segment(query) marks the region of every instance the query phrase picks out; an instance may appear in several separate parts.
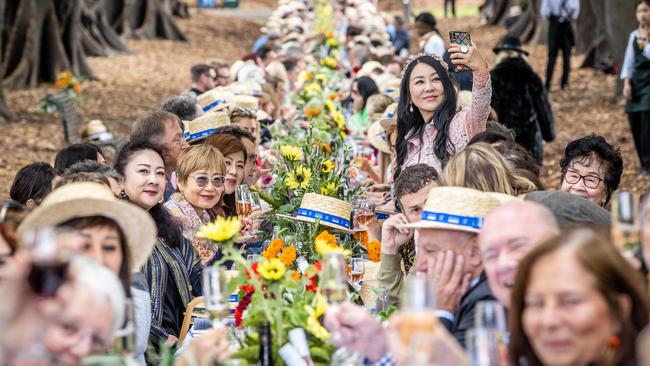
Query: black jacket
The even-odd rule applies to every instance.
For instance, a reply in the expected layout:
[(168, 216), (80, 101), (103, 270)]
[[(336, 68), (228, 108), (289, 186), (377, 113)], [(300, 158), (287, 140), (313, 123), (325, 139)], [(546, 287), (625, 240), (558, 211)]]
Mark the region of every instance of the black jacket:
[(513, 130), (516, 134), (516, 141), (532, 154), (532, 155), (540, 164), (543, 160), (543, 140), (551, 142), (555, 137), (554, 120), (552, 110), (541, 79), (523, 58), (507, 58), (500, 63), (491, 71), (492, 89), (492, 99), (491, 104), (498, 116), (500, 123)]
[(495, 299), (490, 290), (485, 273), (483, 272), (480, 277), (478, 283), (473, 287), (461, 298), (459, 307), (455, 314), (454, 313), (455, 318), (453, 322), (444, 318), (439, 318), (439, 320), (463, 347), (466, 347), (465, 342), (465, 335), (467, 330), (474, 328), (475, 322), (475, 312), (476, 304), (481, 301), (495, 300)]

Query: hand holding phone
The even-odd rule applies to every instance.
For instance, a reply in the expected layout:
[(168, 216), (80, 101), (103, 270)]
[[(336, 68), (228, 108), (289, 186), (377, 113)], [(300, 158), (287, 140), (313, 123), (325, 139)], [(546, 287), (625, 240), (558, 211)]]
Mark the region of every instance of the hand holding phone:
[(476, 71), (487, 70), (488, 66), (487, 62), (478, 50), (472, 43), (470, 34), (468, 32), (454, 31), (450, 31), (450, 45), (449, 50), (452, 63), (456, 66), (454, 71), (458, 72), (471, 70)]
[[(456, 45), (460, 46), (460, 53), (465, 54), (469, 53), (470, 49), (472, 45), (471, 40), (471, 36), (469, 32), (461, 31), (450, 31), (449, 33), (451, 45)], [(471, 71), (470, 67), (466, 65), (458, 65), (454, 63), (456, 72)], [(453, 57), (452, 62), (453, 64), (454, 59)]]

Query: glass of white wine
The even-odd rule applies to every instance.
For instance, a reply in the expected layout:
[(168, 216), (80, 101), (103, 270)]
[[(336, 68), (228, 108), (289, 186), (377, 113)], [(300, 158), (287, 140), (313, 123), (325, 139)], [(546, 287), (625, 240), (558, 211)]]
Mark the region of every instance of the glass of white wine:
[(330, 304), (339, 304), (344, 302), (347, 298), (347, 263), (345, 258), (342, 253), (329, 253), (324, 256), (323, 263), (323, 267), (319, 284), (322, 293)]
[(225, 270), (216, 266), (205, 267), (203, 271), (203, 294), (205, 306), (211, 320), (214, 326), (225, 326), (225, 322), (229, 314), (229, 294), (227, 290), (227, 279)]

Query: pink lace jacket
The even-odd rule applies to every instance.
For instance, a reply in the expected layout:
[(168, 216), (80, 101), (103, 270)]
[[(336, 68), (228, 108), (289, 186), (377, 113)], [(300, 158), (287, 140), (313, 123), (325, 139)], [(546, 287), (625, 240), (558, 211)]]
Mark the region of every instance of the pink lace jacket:
[[(487, 121), (490, 111), (490, 107), (492, 91), (489, 70), (473, 72), (473, 77), (472, 100), (471, 108), (464, 107), (454, 115), (449, 125), (448, 145), (453, 148), (448, 150), (457, 153), (463, 150), (471, 138), (476, 134), (485, 130)], [(423, 163), (432, 166), (441, 174), (442, 166), (441, 162), (434, 152), (434, 141), (437, 131), (432, 122), (429, 122), (424, 129), (423, 141), (421, 145), (418, 135), (410, 138), (407, 145), (407, 156), (403, 168), (416, 164)]]

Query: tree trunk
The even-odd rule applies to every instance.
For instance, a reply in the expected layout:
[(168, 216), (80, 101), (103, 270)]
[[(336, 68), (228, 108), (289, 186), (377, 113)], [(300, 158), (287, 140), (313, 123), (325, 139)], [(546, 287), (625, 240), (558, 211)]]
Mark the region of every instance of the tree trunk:
[(508, 33), (511, 35), (518, 36), (525, 44), (538, 37), (539, 25), (541, 20), (539, 11), (540, 7), (540, 0), (529, 0), (528, 6), (517, 21), (510, 29)]
[[(11, 115), (8, 107), (5, 101), (3, 89), (0, 82), (0, 120), (4, 120), (7, 121), (11, 119)], [(4, 29), (5, 23), (2, 18), (0, 18), (0, 53), (4, 48)], [(0, 17), (5, 17), (4, 16), (6, 7), (6, 2), (0, 0)], [(3, 71), (3, 64), (4, 63), (0, 62), (0, 80), (2, 79)]]
[(126, 0), (123, 10), (125, 13), (127, 29), (123, 29), (130, 38), (141, 39), (148, 39), (159, 38), (177, 41), (187, 41), (187, 39), (174, 22), (172, 18), (171, 11), (172, 0)]
[(505, 19), (509, 8), (511, 4), (511, 0), (486, 0), (484, 4), (480, 6), (480, 12), (481, 14), (489, 25), (494, 25), (501, 24)]
[(171, 0), (171, 4), (172, 14), (181, 18), (188, 19), (190, 18), (189, 8), (187, 3), (183, 0)]
[(84, 50), (87, 55), (92, 56), (107, 56), (119, 52), (128, 52), (128, 49), (111, 25), (109, 19), (107, 12), (108, 7), (105, 0), (96, 0), (89, 4), (86, 0), (81, 15), (81, 21), (83, 25), (82, 40)]
[(614, 62), (619, 65), (622, 64), (629, 34), (636, 28), (637, 24), (635, 17), (634, 6), (635, 2), (631, 1), (605, 0), (605, 23), (606, 35), (608, 42), (609, 50)]

